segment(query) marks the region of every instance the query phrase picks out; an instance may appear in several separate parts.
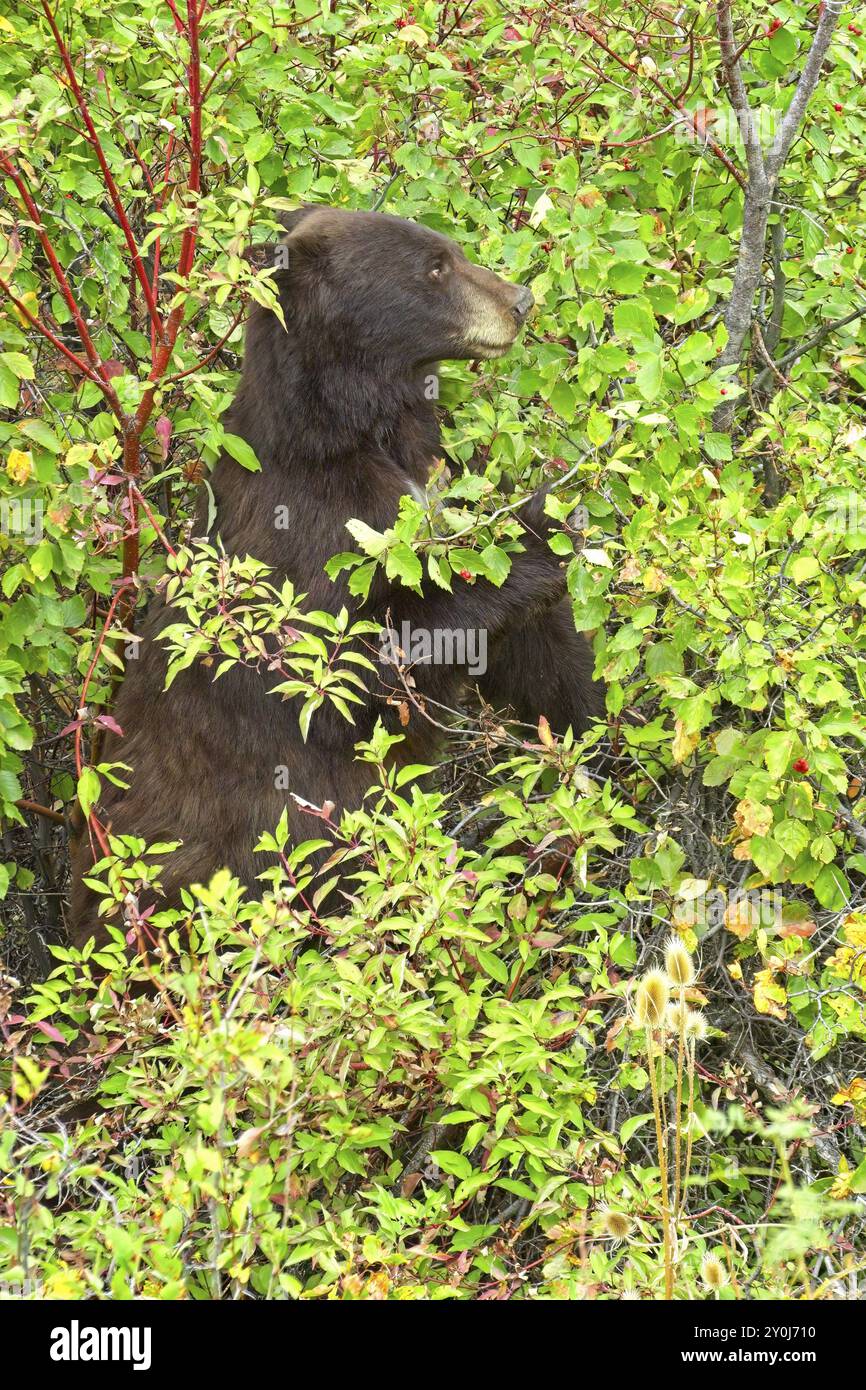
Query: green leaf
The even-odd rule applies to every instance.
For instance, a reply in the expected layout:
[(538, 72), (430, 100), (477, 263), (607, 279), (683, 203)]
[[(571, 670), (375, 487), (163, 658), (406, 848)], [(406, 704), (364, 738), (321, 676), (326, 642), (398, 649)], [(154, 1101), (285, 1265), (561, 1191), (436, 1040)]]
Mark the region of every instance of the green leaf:
[(386, 574), (389, 579), (399, 579), (401, 583), (411, 587), (417, 587), (420, 583), (423, 573), (421, 562), (416, 554), (407, 544), (401, 542), (387, 551), (386, 566)]
[(607, 415), (593, 407), (587, 420), (586, 433), (590, 443), (597, 447), (604, 445), (610, 437), (612, 432), (612, 425)]
[(652, 1112), (632, 1116), (624, 1122), (620, 1129), (620, 1139), (623, 1145), (627, 1144), (630, 1139), (637, 1131), (653, 1121), (654, 1117)]
[(31, 569), (38, 579), (45, 580), (52, 571), (54, 560), (54, 552), (52, 544), (47, 540), (43, 540), (32, 554), (29, 561)]
[(100, 779), (96, 771), (92, 767), (84, 766), (77, 782), (77, 794), (78, 800), (85, 817), (89, 816), (99, 797), (101, 788)]
[(261, 466), (253, 450), (247, 442), (241, 437), (229, 432), (224, 432), (222, 443), (226, 452), (245, 469), (252, 472), (260, 472)]
[(764, 743), (763, 754), (764, 760), (768, 770), (774, 778), (779, 779), (786, 773), (799, 745), (799, 739), (793, 731), (774, 731), (767, 735)]
[(656, 325), (652, 308), (648, 301), (643, 299), (631, 299), (616, 304), (613, 315), (614, 331), (617, 337), (632, 341), (654, 337)]
[(468, 1179), (472, 1174), (473, 1170), (470, 1161), (465, 1155), (449, 1150), (431, 1150), (429, 1156), (433, 1161), (443, 1172), (457, 1177), (462, 1180)]

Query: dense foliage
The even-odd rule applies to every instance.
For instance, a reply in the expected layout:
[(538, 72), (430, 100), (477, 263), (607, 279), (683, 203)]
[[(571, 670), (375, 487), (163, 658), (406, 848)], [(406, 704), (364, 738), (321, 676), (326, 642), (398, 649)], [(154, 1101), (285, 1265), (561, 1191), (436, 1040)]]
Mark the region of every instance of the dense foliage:
[[(848, 1297), (862, 1280), (866, 1178), (866, 721), (866, 363), (862, 344), (866, 11), (842, 14), (771, 203), (765, 255), (741, 366), (720, 366), (750, 177), (717, 30), (726, 5), (417, 3), (410, 13), (394, 0), (67, 3), (10, 3), (0, 23), (0, 769), (3, 1035), (0, 1267), (11, 1290), (58, 1296), (413, 1298)], [(471, 704), (452, 719), (452, 754), (432, 792), (388, 769), (384, 732), (358, 752), (376, 768), (376, 792), (341, 828), (357, 859), (356, 891), (341, 910), (323, 909), (307, 846), (287, 845), (284, 827), (261, 826), (284, 860), (250, 903), (227, 874), (190, 889), (187, 912), (157, 917), (161, 943), (147, 961), (127, 959), (130, 900), (171, 850), (93, 830), (105, 855), (94, 873), (115, 913), (114, 945), (79, 958), (64, 945), (65, 817), (92, 814), (101, 779), (126, 775), (99, 758), (117, 676), (135, 653), (135, 610), (168, 573), (189, 619), (175, 661), (259, 661), (264, 633), (295, 622), (291, 693), (306, 726), (326, 698), (351, 715), (352, 677), (332, 662), (344, 628), (364, 615), (311, 616), (252, 563), (228, 565), (195, 542), (194, 506), (221, 447), (250, 469), (258, 462), (219, 422), (237, 379), (246, 302), (273, 303), (269, 277), (243, 251), (274, 236), (279, 212), (304, 200), (392, 211), (453, 235), (474, 259), (532, 288), (538, 307), (525, 339), (502, 363), (443, 367), (441, 400), (447, 456), (432, 516), (408, 498), (392, 533), (352, 526), (338, 561), (362, 596), (377, 563), (407, 583), (503, 582), (515, 529), (508, 504), (553, 479), (564, 511), (582, 505), (583, 539), (568, 571), (576, 624), (592, 632), (609, 724), (581, 741), (511, 727)], [(745, 0), (732, 8), (738, 65), (764, 147), (773, 143), (826, 7)], [(657, 975), (671, 934), (692, 964)]]

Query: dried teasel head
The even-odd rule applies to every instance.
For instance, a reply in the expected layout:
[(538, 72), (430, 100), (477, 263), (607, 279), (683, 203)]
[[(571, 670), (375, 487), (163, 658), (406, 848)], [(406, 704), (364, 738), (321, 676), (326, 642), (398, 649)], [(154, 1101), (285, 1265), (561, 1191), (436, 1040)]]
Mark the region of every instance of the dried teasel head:
[(671, 983), (677, 990), (682, 990), (690, 986), (696, 978), (696, 972), (693, 957), (680, 938), (673, 936), (668, 939), (665, 946), (664, 957), (665, 969)]
[(645, 1028), (659, 1028), (664, 1021), (670, 998), (670, 981), (662, 971), (653, 970), (646, 973), (639, 981), (635, 990), (632, 1003), (633, 1018), (638, 1025)]
[(703, 1012), (687, 1008), (685, 1023), (685, 1036), (690, 1040), (697, 1042), (704, 1041), (708, 1035), (708, 1023)]
[(687, 1005), (677, 1002), (669, 1004), (666, 1015), (666, 1026), (669, 1031), (677, 1035), (685, 1034), (688, 1022), (688, 1016), (690, 1012)]
[(608, 1238), (617, 1243), (627, 1240), (633, 1229), (633, 1223), (625, 1213), (606, 1205), (600, 1208), (601, 1226), (602, 1233)]
[(707, 1255), (701, 1265), (701, 1277), (706, 1287), (715, 1290), (721, 1289), (728, 1281), (728, 1274), (726, 1268), (718, 1257), (713, 1255)]

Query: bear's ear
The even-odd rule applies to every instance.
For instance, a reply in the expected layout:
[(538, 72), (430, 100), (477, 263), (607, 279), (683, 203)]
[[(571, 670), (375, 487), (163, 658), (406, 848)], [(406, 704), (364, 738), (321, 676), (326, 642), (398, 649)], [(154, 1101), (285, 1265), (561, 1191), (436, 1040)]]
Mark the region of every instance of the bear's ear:
[(295, 210), (278, 213), (277, 220), (286, 233), (290, 234), (294, 232), (303, 220), (313, 214), (316, 210), (316, 205), (307, 203)]
[(326, 254), (334, 234), (334, 219), (329, 208), (308, 205), (279, 219), (288, 232), (280, 244), (288, 253), (288, 269), (292, 260), (310, 263), (320, 259)]
[(312, 205), (306, 205), (300, 209), (281, 214), (278, 219), (287, 234), (279, 242), (267, 241), (250, 245), (243, 253), (243, 258), (256, 270), (275, 269), (278, 275), (289, 271), (293, 264), (309, 263), (322, 258), (334, 232), (331, 219), (327, 216), (329, 209)]
[(307, 245), (312, 253), (317, 242), (310, 230), (300, 236), (300, 226), (321, 209), (310, 203), (304, 203), (304, 207), (298, 207), (290, 213), (279, 213), (277, 220), (287, 234), (279, 241), (255, 242), (243, 252), (243, 259), (256, 270), (271, 270), (284, 271), (289, 269), (289, 247), (300, 256)]

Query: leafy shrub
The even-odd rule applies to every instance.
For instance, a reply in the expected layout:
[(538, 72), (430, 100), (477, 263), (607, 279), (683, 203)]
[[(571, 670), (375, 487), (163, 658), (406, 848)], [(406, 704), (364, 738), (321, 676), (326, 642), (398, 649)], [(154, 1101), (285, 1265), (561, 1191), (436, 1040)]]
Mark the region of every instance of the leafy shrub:
[[(866, 462), (862, 336), (862, 34), (856, 21), (839, 26), (774, 201), (752, 340), (741, 365), (720, 366), (748, 190), (747, 152), (718, 80), (719, 47), (710, 6), (683, 21), (633, 5), (576, 9), (393, 3), (164, 5), (161, 0), (33, 7), (13, 2), (0, 24), (0, 509), (0, 790), (6, 1059), (0, 1158), (13, 1215), (0, 1234), (10, 1286), (55, 1296), (466, 1298), (664, 1296), (664, 1165), (651, 1133), (677, 1110), (694, 1152), (669, 1273), (677, 1297), (841, 1297), (861, 1263), (864, 1162), (864, 577)], [(407, 498), (390, 534), (352, 528), (336, 561), (362, 595), (378, 562), (406, 583), (496, 581), (507, 568), (514, 502), (543, 480), (558, 480), (561, 507), (581, 503), (583, 539), (568, 568), (576, 625), (591, 632), (608, 693), (608, 728), (577, 743), (470, 708), (455, 721), (453, 755), (434, 788), (386, 770), (387, 735), (359, 750), (378, 769), (375, 793), (341, 825), (358, 874), (344, 911), (326, 907), (305, 846), (264, 825), (263, 846), (283, 855), (253, 903), (225, 873), (151, 924), (161, 942), (148, 961), (126, 959), (130, 891), (155, 877), (168, 848), (105, 835), (96, 877), (117, 907), (111, 945), (76, 956), (63, 944), (64, 816), (73, 803), (91, 818), (100, 778), (128, 775), (99, 758), (116, 679), (135, 648), (135, 607), (158, 582), (175, 586), (196, 640), (175, 633), (175, 660), (259, 661), (264, 633), (303, 632), (286, 646), (287, 682), (305, 724), (325, 697), (352, 707), (352, 671), (326, 662), (358, 615), (311, 616), (297, 595), (272, 590), (254, 557), (230, 566), (237, 607), (221, 615), (210, 602), (227, 569), (218, 552), (194, 545), (196, 499), (221, 448), (251, 469), (257, 460), (218, 421), (236, 386), (245, 302), (274, 303), (268, 277), (242, 254), (275, 234), (278, 212), (303, 200), (391, 210), (456, 236), (474, 258), (531, 285), (539, 308), (523, 346), (495, 366), (446, 365), (440, 386), (447, 454), (431, 514)], [(690, 998), (710, 1024), (684, 1100), (676, 1051), (657, 1052), (626, 1024), (626, 999), (673, 929), (700, 965)], [(764, 8), (744, 1), (733, 14), (749, 101), (771, 142), (815, 35), (813, 8), (785, 0), (767, 32)]]

